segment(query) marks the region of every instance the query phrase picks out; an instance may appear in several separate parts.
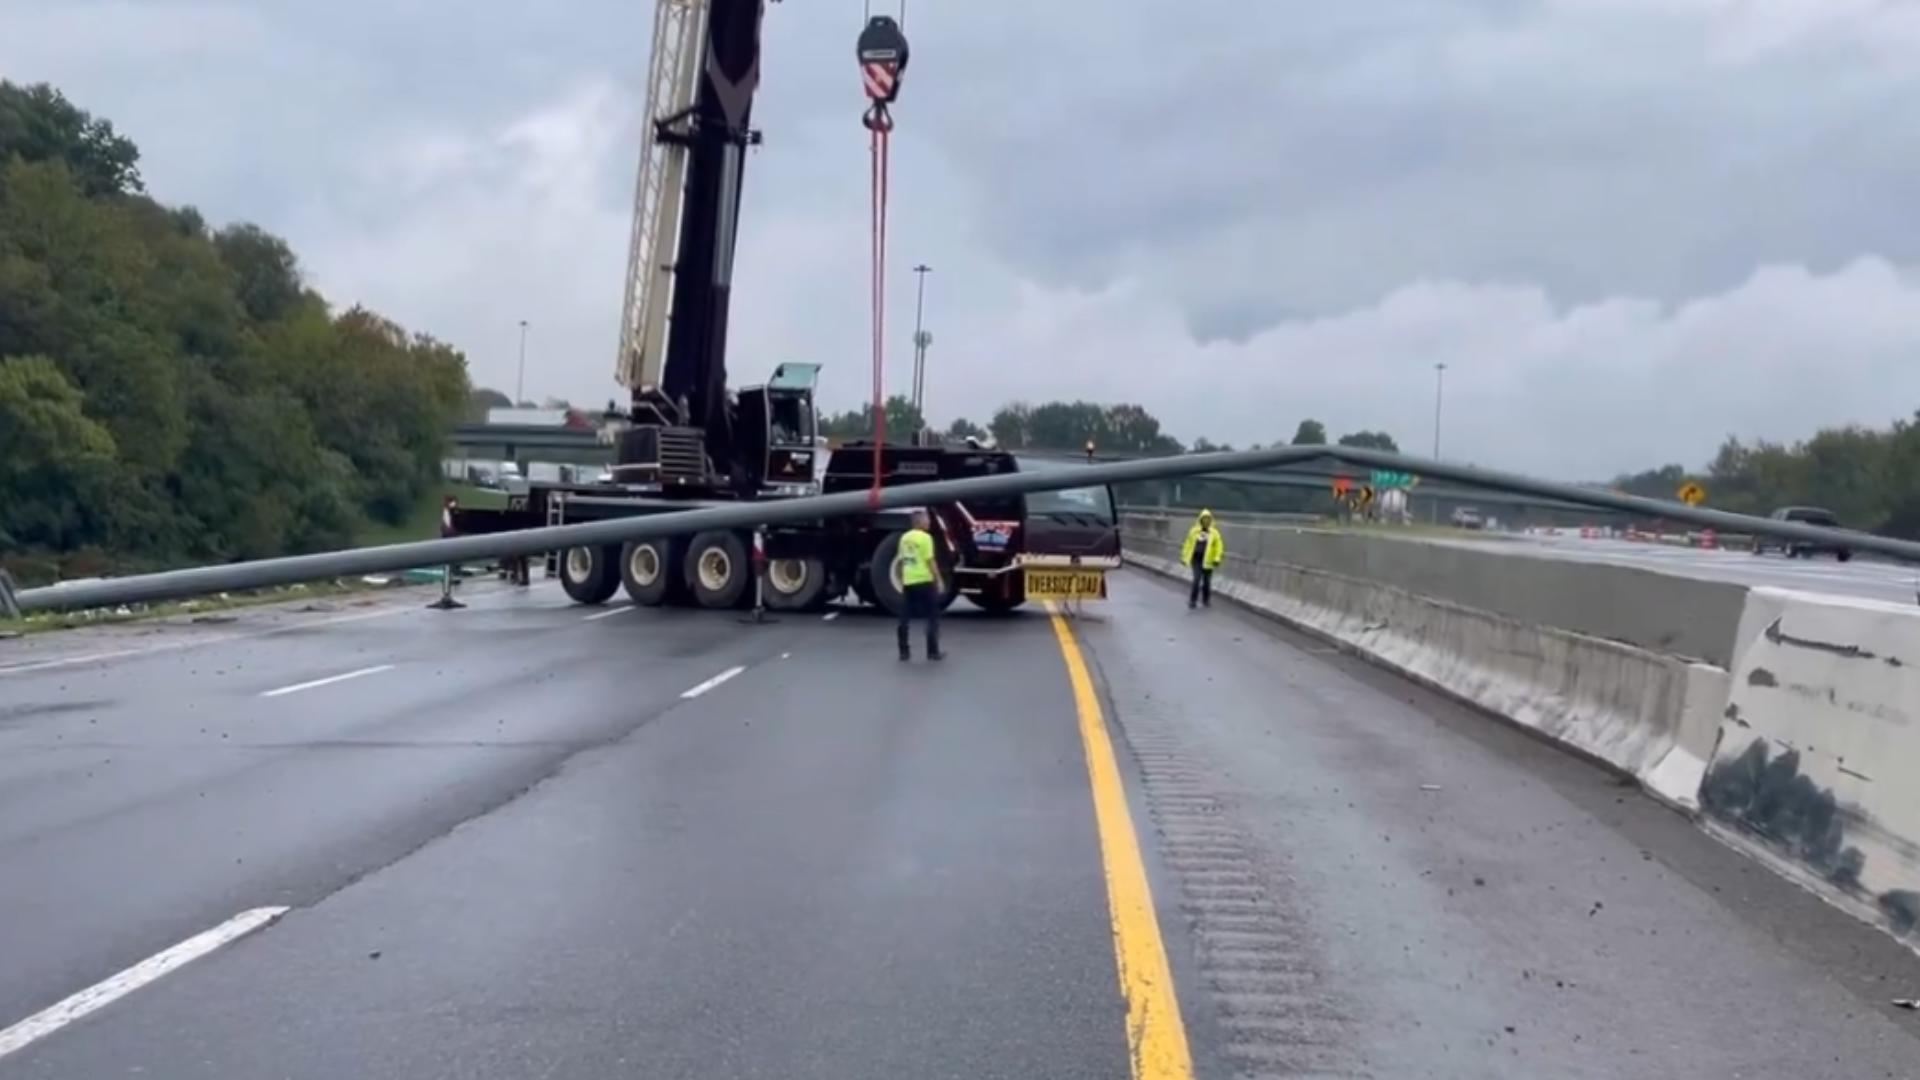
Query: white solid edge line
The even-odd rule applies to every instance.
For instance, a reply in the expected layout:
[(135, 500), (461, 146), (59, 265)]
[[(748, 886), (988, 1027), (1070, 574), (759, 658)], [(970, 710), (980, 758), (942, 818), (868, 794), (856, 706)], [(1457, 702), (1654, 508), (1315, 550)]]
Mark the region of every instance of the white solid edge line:
[(633, 610), (633, 605), (623, 605), (608, 610), (585, 616), (581, 621), (590, 622), (608, 618)]
[(735, 666), (686, 691), (680, 696), (684, 699), (693, 699), (702, 695), (744, 672), (747, 669), (743, 666)]
[(321, 687), (394, 669), (394, 664), (383, 664), (306, 682), (283, 687), (261, 693), (261, 697), (272, 698)]
[(281, 905), (248, 909), (219, 924), (59, 1002), (7, 1028), (0, 1031), (0, 1059), (20, 1050), (32, 1043), (199, 958), (279, 919), (290, 909)]

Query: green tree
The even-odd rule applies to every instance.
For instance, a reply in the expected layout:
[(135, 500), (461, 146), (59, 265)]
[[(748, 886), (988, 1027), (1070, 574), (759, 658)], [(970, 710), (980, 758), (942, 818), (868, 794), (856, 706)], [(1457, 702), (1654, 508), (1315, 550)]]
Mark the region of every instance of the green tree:
[(1295, 446), (1314, 445), (1327, 445), (1327, 433), (1323, 423), (1313, 419), (1305, 419), (1300, 422), (1290, 443)]
[(489, 411), (494, 408), (505, 408), (513, 406), (512, 399), (500, 391), (482, 387), (476, 387), (469, 394), (465, 417), (467, 423), (485, 423)]
[(0, 359), (0, 503), (5, 515), (0, 521), (0, 544), (67, 549), (103, 540), (99, 506), (109, 488), (116, 448), (108, 429), (85, 415), (81, 393), (49, 358), (35, 356)]
[(1012, 402), (1000, 408), (989, 421), (989, 429), (999, 446), (1005, 449), (1023, 449), (1029, 446), (1031, 407), (1023, 402)]
[(987, 430), (977, 425), (962, 416), (954, 420), (946, 429), (945, 436), (949, 441), (957, 443), (962, 442), (970, 437), (978, 438), (988, 434)]
[(1034, 405), (1013, 401), (996, 412), (988, 427), (1003, 448), (1079, 451), (1091, 440), (1099, 451), (1118, 453), (1179, 453), (1180, 443), (1162, 432), (1159, 420), (1138, 404), (1102, 405), (1088, 401), (1056, 402)]
[(71, 104), (59, 91), (44, 83), (24, 87), (0, 79), (0, 164), (14, 158), (27, 162), (60, 162), (71, 170), (83, 192), (89, 196), (116, 195), (143, 191), (138, 169), (139, 152), (131, 141), (117, 134), (109, 121), (94, 118)]
[[(26, 462), (41, 486), (26, 491), (24, 473), (11, 474), (13, 504), (6, 507), (8, 542), (62, 553), (94, 544), (141, 563), (277, 554), (344, 542), (369, 517), (398, 522), (411, 514), (436, 484), (446, 435), (470, 400), (464, 357), (448, 346), (357, 308), (337, 316), (300, 281), (297, 259), (284, 242), (252, 224), (211, 232), (193, 207), (165, 208), (140, 192), (134, 146), (48, 89), (0, 85), (0, 356), (43, 358), (10, 367), (5, 436), (25, 440), (8, 448), (9, 463)], [(54, 422), (104, 436), (104, 445), (76, 433), (74, 453), (49, 469), (32, 440)]]
[(249, 317), (258, 322), (274, 321), (290, 315), (302, 301), (304, 290), (296, 257), (284, 241), (252, 224), (236, 224), (221, 230), (213, 239), (220, 259), (235, 274), (237, 299)]
[[(887, 398), (884, 404), (885, 431), (881, 434), (887, 442), (904, 444), (925, 425), (922, 415), (904, 395), (894, 395)], [(859, 409), (825, 418), (821, 425), (821, 435), (842, 441), (869, 440), (875, 436), (872, 403), (863, 403)]]
[(1399, 447), (1393, 438), (1385, 432), (1367, 431), (1360, 431), (1341, 436), (1337, 445), (1365, 449), (1372, 449), (1392, 453), (1399, 453)]

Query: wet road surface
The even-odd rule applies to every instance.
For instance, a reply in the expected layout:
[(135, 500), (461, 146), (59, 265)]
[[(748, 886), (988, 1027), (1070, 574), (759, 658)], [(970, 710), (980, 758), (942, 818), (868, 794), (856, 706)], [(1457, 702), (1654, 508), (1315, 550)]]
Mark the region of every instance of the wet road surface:
[[(1843, 563), (1828, 554), (1809, 559), (1790, 559), (1779, 553), (1756, 555), (1747, 551), (1701, 549), (1615, 539), (1595, 539), (1537, 534), (1511, 537), (1514, 542), (1527, 544), (1532, 553), (1571, 560), (1631, 566), (1675, 575), (1754, 586), (1764, 586), (1872, 599), (1910, 605), (1920, 596), (1920, 566), (1860, 557)], [(1484, 541), (1448, 541), (1480, 544)]]
[[(947, 664), (894, 662), (887, 621), (855, 615), (744, 627), (730, 614), (570, 608), (554, 588), (476, 590), (470, 611), (442, 615), (391, 599), (347, 622), (221, 628), (222, 640), (172, 648), (204, 627), (0, 649), (0, 1029), (249, 908), (288, 906), (282, 918), (0, 1059), (0, 1077), (165, 1077), (1127, 1077), (1129, 1043), (1100, 829), (1063, 653), (1046, 616), (949, 619)], [(1908, 1076), (1920, 1071), (1920, 1022), (1887, 1002), (1920, 993), (1920, 960), (1734, 854), (1601, 771), (1252, 617), (1223, 608), (1191, 616), (1175, 591), (1133, 572), (1072, 628), (1099, 695), (1145, 858), (1196, 1076)]]

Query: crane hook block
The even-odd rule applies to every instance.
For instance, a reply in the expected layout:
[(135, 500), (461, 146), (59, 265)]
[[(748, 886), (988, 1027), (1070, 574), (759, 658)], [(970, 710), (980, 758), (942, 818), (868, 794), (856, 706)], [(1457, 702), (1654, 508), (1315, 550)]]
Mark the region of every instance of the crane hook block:
[(872, 16), (858, 39), (857, 50), (867, 94), (877, 104), (890, 104), (896, 100), (909, 56), (908, 42), (898, 23), (888, 15)]

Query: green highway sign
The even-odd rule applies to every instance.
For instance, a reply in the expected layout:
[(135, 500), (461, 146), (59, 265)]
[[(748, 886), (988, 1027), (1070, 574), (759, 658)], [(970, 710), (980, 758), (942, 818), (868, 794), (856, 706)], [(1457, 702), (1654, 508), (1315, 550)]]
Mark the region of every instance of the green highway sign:
[(1383, 470), (1374, 470), (1371, 475), (1372, 485), (1377, 488), (1410, 488), (1418, 484), (1418, 477), (1408, 473)]

